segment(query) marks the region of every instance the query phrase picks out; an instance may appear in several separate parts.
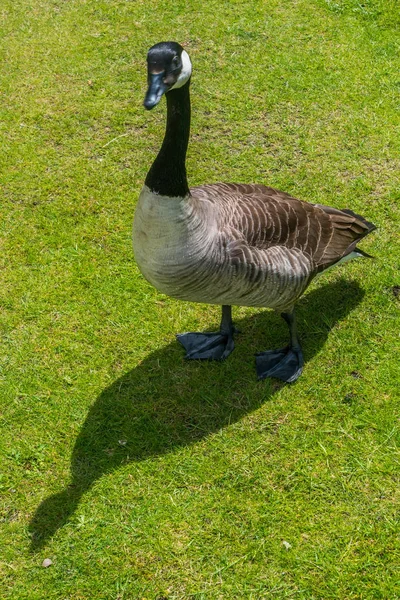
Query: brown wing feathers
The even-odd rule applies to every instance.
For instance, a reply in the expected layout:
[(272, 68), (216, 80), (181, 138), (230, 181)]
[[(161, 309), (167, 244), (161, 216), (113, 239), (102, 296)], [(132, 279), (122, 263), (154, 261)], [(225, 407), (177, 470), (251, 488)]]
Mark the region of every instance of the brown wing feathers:
[(223, 219), (222, 227), (231, 229), (234, 234), (240, 233), (241, 242), (256, 250), (266, 250), (274, 246), (283, 246), (288, 249), (296, 248), (311, 258), (316, 272), (322, 271), (340, 260), (355, 249), (357, 242), (376, 228), (372, 223), (348, 209), (340, 210), (322, 205), (304, 202), (285, 193), (262, 185), (240, 184), (211, 184), (192, 189), (196, 195), (205, 196), (222, 207)]

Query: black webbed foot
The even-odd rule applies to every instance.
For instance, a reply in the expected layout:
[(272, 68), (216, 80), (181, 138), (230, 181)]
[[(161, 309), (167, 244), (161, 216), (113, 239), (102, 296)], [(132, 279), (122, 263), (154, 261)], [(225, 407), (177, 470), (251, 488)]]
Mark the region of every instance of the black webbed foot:
[(274, 377), (286, 382), (291, 383), (298, 379), (303, 370), (304, 358), (300, 346), (293, 347), (288, 346), (284, 348), (262, 352), (256, 355), (256, 368), (258, 379), (263, 379), (267, 377)]
[(256, 367), (258, 379), (263, 379), (267, 377), (274, 377), (286, 382), (291, 383), (297, 380), (303, 371), (304, 360), (297, 334), (296, 322), (294, 312), (283, 312), (281, 315), (288, 325), (290, 334), (290, 344), (284, 348), (262, 352), (256, 355)]
[(210, 333), (186, 333), (177, 335), (178, 341), (182, 344), (186, 351), (185, 358), (189, 359), (212, 360), (225, 360), (234, 349), (233, 333), (238, 333), (233, 324), (231, 314), (231, 307), (227, 305), (222, 305), (222, 315), (220, 327), (220, 332)]
[(185, 359), (216, 360), (222, 360), (228, 357), (234, 348), (233, 334), (215, 333), (188, 333), (178, 334), (177, 337), (178, 341), (182, 344), (186, 351)]

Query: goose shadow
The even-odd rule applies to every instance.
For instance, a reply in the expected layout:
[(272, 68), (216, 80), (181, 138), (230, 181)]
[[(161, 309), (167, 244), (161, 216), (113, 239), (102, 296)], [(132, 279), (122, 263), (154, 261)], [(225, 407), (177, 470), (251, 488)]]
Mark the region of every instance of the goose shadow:
[[(91, 407), (75, 443), (71, 458), (71, 480), (62, 491), (45, 499), (38, 507), (29, 524), (31, 540), (30, 551), (35, 553), (72, 517), (82, 497), (100, 477), (131, 461), (140, 461), (169, 452), (175, 448), (192, 444), (207, 435), (217, 431), (255, 410), (263, 403), (271, 399), (276, 390), (283, 385), (274, 380), (255, 382), (254, 352), (286, 341), (287, 332), (285, 324), (271, 311), (261, 311), (235, 323), (243, 333), (237, 340), (236, 350), (224, 364), (187, 362), (182, 359), (182, 348), (175, 341), (150, 354), (144, 361), (103, 390)], [(332, 284), (326, 284), (308, 293), (297, 305), (298, 324), (306, 363), (321, 350), (331, 329), (358, 305), (364, 294), (358, 283), (341, 279)], [(263, 394), (251, 392), (256, 386), (263, 386)], [(238, 389), (241, 393), (238, 401)]]

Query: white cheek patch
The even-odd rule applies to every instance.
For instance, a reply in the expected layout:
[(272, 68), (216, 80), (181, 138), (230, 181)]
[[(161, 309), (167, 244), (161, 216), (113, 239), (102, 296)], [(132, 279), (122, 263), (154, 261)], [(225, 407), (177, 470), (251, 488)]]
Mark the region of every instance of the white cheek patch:
[(185, 50), (183, 50), (181, 55), (182, 65), (182, 69), (178, 79), (174, 85), (169, 89), (176, 89), (181, 87), (187, 82), (191, 75), (192, 71), (192, 65), (189, 56)]

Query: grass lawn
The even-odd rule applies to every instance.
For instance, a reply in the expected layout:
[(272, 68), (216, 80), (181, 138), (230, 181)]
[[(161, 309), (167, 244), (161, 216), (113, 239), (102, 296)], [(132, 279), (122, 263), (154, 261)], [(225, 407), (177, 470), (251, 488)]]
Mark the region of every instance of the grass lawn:
[[(399, 8), (396, 0), (263, 0), (255, 1), (1, 0), (0, 289), (0, 598), (19, 600), (123, 600), (400, 599), (400, 455), (400, 279)], [(162, 141), (166, 102), (149, 114), (141, 107), (146, 87), (145, 53), (151, 45), (166, 38), (179, 41), (188, 49), (194, 66), (192, 90), (192, 133), (187, 162), (190, 185), (220, 181), (261, 182), (309, 201), (354, 209), (379, 226), (360, 246), (376, 259), (354, 261), (319, 278), (298, 304), (299, 328), (306, 360), (303, 376), (293, 386), (255, 379), (254, 352), (281, 345), (287, 335), (285, 323), (270, 311), (235, 308), (234, 319), (241, 331), (234, 354), (223, 364), (186, 363), (174, 333), (216, 328), (220, 308), (179, 302), (159, 294), (138, 273), (131, 246), (131, 226), (135, 205), (144, 177)]]

